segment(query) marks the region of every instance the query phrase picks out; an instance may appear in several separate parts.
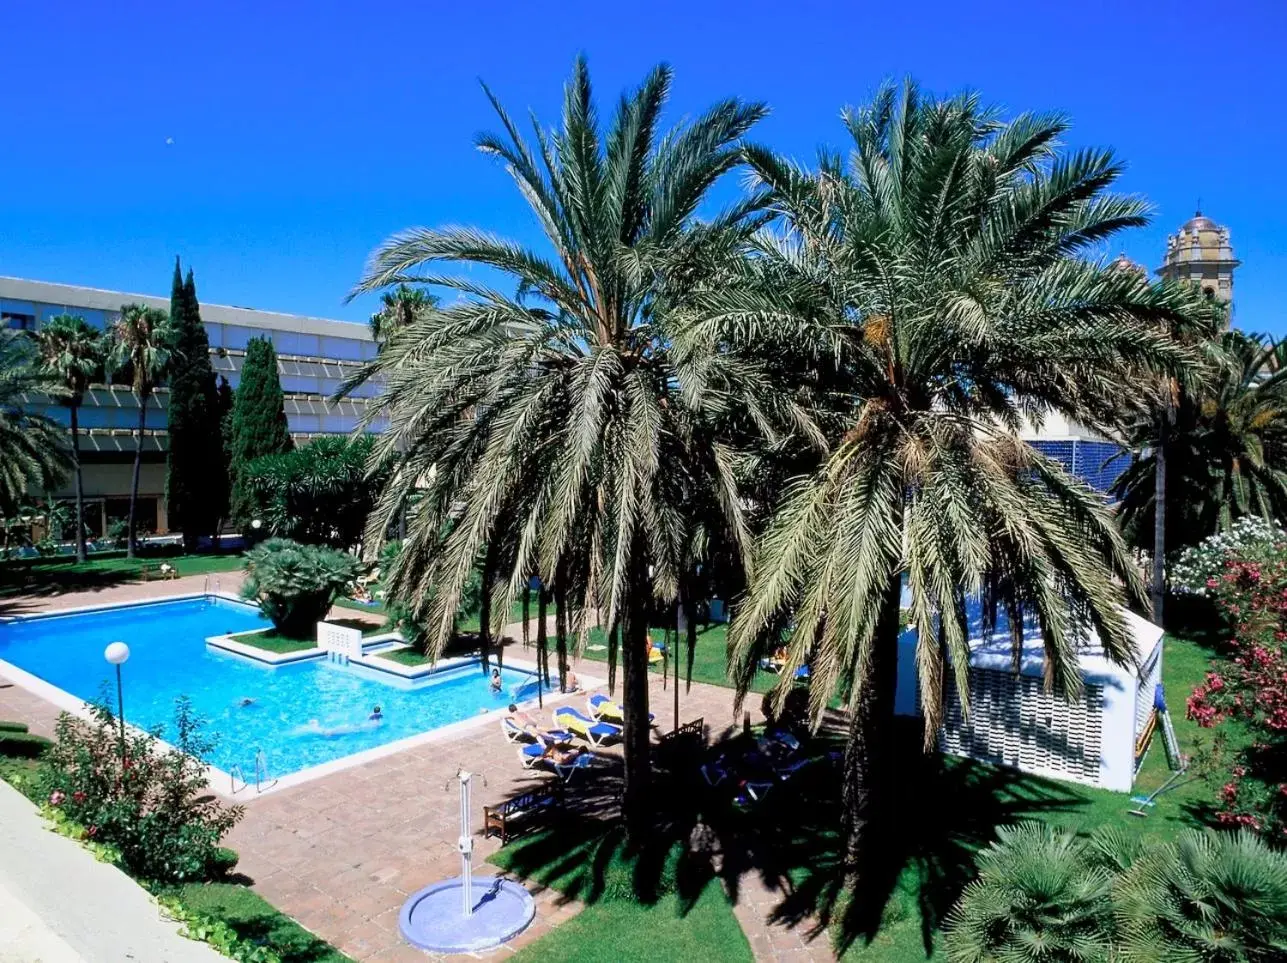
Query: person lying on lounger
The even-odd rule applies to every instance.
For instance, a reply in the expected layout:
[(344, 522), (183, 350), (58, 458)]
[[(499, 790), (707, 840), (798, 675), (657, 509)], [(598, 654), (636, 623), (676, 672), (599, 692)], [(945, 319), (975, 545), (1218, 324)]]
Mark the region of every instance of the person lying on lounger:
[(525, 711), (519, 711), (516, 704), (512, 703), (508, 705), (508, 713), (506, 718), (513, 723), (523, 729), (536, 731), (542, 728), (540, 724), (535, 718)]
[(576, 759), (588, 751), (580, 746), (568, 749), (559, 747), (552, 743), (547, 746), (542, 758), (557, 766), (565, 766), (573, 764)]

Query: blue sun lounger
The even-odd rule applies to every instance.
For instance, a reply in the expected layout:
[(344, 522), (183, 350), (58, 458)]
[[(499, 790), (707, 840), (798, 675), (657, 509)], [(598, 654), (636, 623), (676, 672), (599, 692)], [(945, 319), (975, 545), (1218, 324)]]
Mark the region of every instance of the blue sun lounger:
[(595, 767), (598, 761), (597, 757), (591, 752), (586, 751), (580, 753), (567, 763), (559, 763), (550, 758), (545, 759), (543, 764), (552, 769), (564, 783), (569, 783), (578, 772), (585, 771)]
[(554, 710), (553, 716), (556, 724), (571, 731), (585, 739), (596, 748), (611, 740), (621, 739), (623, 729), (619, 726), (604, 722), (597, 722), (572, 707), (564, 706)]

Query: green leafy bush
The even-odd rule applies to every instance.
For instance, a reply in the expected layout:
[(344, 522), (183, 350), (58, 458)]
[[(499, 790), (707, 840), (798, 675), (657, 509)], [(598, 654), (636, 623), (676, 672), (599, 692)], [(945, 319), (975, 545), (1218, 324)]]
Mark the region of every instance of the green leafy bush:
[(82, 828), (85, 841), (115, 848), (125, 869), (140, 878), (162, 881), (205, 880), (227, 862), (217, 844), (242, 816), (241, 807), (224, 807), (207, 789), (201, 756), (208, 754), (214, 743), (201, 733), (201, 723), (185, 696), (176, 701), (174, 731), (167, 734), (173, 748), (161, 749), (158, 732), (127, 732), (122, 756), (118, 723), (104, 701), (91, 706), (93, 716), (87, 721), (64, 713), (59, 719), (54, 742), (43, 755), (37, 784), (55, 821)]
[(246, 577), (241, 591), (244, 598), (258, 602), (264, 615), (271, 620), (278, 633), (290, 638), (312, 638), (317, 622), (324, 619), (338, 594), (357, 577), (359, 570), (358, 560), (350, 554), (318, 546), (304, 545), (285, 539), (269, 539), (246, 553)]

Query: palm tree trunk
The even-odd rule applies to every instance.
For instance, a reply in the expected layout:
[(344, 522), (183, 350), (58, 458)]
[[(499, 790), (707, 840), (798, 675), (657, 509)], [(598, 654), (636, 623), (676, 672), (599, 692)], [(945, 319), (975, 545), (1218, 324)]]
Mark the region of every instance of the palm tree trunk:
[(649, 586), (640, 562), (635, 562), (636, 572), (628, 591), (623, 620), (622, 654), (623, 658), (624, 776), (622, 803), (627, 839), (638, 842), (645, 839), (651, 827), (649, 801), (650, 763), (649, 759), (650, 741), (647, 644), (648, 640)]
[(1165, 592), (1166, 510), (1167, 492), (1167, 469), (1166, 448), (1169, 438), (1170, 406), (1169, 398), (1158, 420), (1157, 446), (1155, 452), (1154, 536), (1152, 566), (1152, 586), (1151, 597), (1154, 622), (1162, 624)]
[(844, 780), (842, 801), (846, 855), (846, 872), (850, 886), (860, 881), (877, 863), (882, 835), (886, 830), (893, 776), (891, 743), (894, 715), (897, 674), (901, 577), (895, 574), (887, 591), (865, 672), (854, 680), (848, 737), (844, 759)]
[(139, 418), (136, 436), (136, 448), (133, 466), (127, 533), (127, 558), (134, 558), (136, 554), (136, 511), (141, 469), (141, 458), (148, 394), (143, 394), (140, 398)]
[(538, 591), (537, 654), (538, 673), (541, 677), (543, 686), (548, 686), (550, 682), (548, 659), (548, 635), (547, 626), (549, 594), (542, 578)]
[(74, 527), (76, 543), (76, 556), (78, 562), (85, 562), (87, 557), (83, 520), (83, 478), (80, 460), (78, 429), (78, 406), (72, 405), (70, 409), (70, 424), (75, 482), (75, 510)]
[(556, 650), (560, 692), (566, 692), (568, 671), (568, 647), (567, 643), (568, 627), (567, 593), (563, 577), (559, 579), (555, 587), (555, 595), (556, 611), (555, 615), (556, 627)]

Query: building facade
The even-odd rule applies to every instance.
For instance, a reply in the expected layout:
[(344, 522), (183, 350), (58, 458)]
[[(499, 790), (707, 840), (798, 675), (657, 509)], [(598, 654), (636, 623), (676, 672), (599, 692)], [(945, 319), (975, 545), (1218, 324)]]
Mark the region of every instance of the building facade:
[[(249, 338), (269, 336), (277, 353), (289, 429), (297, 442), (323, 435), (347, 435), (359, 425), (367, 402), (379, 389), (371, 382), (360, 386), (345, 400), (334, 404), (328, 399), (348, 375), (375, 355), (376, 346), (367, 325), (203, 303), (200, 312), (210, 343), (211, 361), (216, 373), (236, 389)], [(128, 385), (94, 384), (88, 392), (79, 416), (85, 499), (85, 524), (94, 535), (102, 535), (111, 521), (127, 517), (139, 404)], [(9, 328), (36, 331), (53, 316), (66, 313), (80, 316), (100, 331), (109, 329), (125, 304), (137, 303), (169, 311), (169, 298), (103, 290), (0, 276), (0, 324)], [(165, 491), (168, 388), (161, 386), (148, 404), (139, 495), (140, 528), (160, 534), (168, 531)], [(31, 397), (28, 404), (67, 425), (68, 410), (42, 397)], [(71, 480), (52, 496), (61, 499), (72, 497)]]

